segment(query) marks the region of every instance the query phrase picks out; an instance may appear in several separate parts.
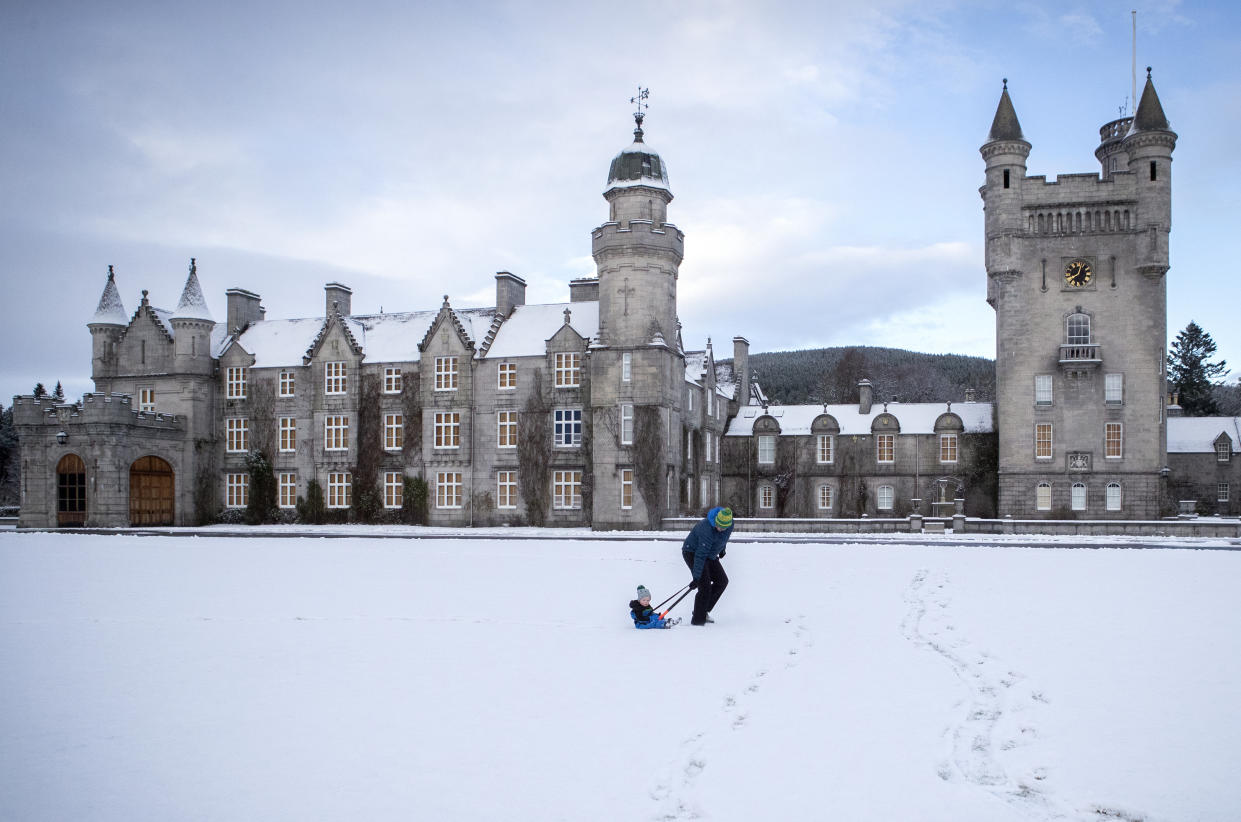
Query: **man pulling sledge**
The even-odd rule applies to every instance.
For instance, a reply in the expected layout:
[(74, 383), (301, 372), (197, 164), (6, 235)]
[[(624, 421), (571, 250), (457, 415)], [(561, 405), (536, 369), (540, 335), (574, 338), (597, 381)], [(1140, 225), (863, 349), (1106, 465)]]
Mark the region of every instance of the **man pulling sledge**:
[(725, 556), (726, 546), (733, 529), (733, 517), (731, 509), (726, 507), (714, 507), (690, 532), (682, 545), (682, 555), (693, 576), (688, 588), (697, 590), (690, 624), (698, 626), (713, 622), (710, 612), (718, 602), (728, 583), (728, 578), (720, 561)]

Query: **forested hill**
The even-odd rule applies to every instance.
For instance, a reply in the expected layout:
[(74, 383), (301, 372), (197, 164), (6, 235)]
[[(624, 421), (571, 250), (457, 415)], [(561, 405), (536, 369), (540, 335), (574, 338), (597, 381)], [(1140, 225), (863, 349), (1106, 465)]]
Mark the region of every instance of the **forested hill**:
[(751, 372), (772, 403), (786, 404), (829, 403), (852, 403), (858, 400), (857, 383), (864, 377), (874, 385), (874, 401), (929, 402), (964, 401), (966, 389), (974, 388), (976, 401), (993, 401), (995, 382), (994, 361), (981, 357), (927, 354), (899, 349), (875, 347), (834, 347), (821, 349), (750, 354)]

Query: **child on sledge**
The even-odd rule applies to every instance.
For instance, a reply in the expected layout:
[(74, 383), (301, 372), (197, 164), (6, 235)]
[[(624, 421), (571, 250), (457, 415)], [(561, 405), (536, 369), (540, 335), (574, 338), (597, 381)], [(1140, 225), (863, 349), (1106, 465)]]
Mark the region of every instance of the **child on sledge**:
[(629, 603), (631, 617), (634, 622), (635, 628), (642, 629), (669, 628), (681, 621), (679, 618), (660, 618), (659, 614), (651, 607), (651, 594), (645, 586), (639, 585), (637, 589), (637, 598)]

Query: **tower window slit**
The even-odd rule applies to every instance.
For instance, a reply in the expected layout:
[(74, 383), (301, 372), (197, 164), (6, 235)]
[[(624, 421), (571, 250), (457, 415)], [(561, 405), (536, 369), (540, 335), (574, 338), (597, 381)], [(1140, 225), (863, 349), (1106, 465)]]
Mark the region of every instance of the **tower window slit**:
[(1157, 181), (1157, 166), (1156, 161), (1150, 161), (1150, 181)]
[(1003, 172), (1003, 188), (1008, 189), (1010, 186), (1010, 170), (1006, 169)]

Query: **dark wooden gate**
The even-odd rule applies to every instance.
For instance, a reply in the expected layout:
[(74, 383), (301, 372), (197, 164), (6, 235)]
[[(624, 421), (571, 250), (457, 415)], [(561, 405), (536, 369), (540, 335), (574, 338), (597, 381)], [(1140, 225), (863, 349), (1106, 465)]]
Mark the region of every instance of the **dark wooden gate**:
[(170, 465), (159, 457), (145, 456), (134, 462), (130, 470), (130, 526), (174, 525), (174, 474)]
[(86, 493), (86, 471), (84, 461), (76, 454), (66, 454), (57, 464), (57, 526), (62, 527), (79, 527), (85, 525), (87, 496)]

